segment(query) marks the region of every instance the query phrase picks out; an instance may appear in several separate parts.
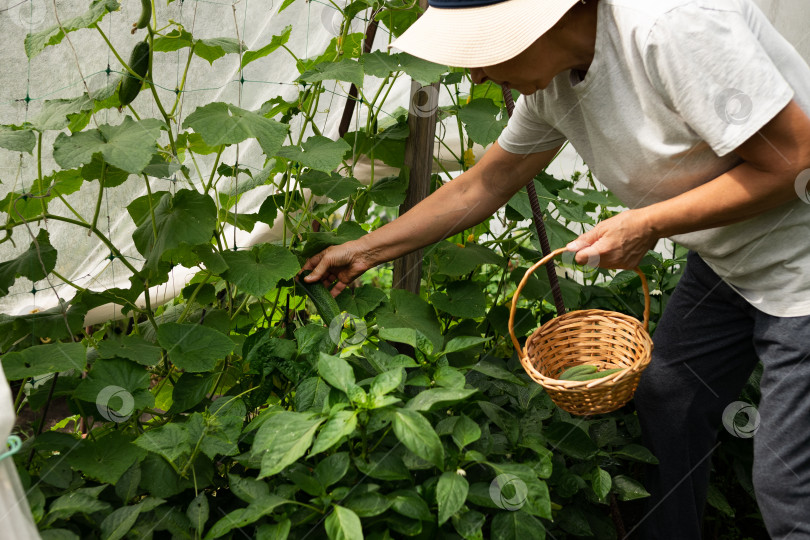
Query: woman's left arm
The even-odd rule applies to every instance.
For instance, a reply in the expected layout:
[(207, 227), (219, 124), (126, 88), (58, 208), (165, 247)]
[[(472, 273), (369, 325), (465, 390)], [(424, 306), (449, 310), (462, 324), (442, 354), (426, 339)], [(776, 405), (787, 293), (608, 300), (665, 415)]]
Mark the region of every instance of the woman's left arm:
[(634, 268), (660, 238), (727, 225), (745, 220), (803, 196), (800, 191), (810, 179), (810, 119), (793, 100), (759, 131), (736, 149), (735, 153), (744, 160), (741, 164), (705, 184), (667, 200), (643, 208), (628, 210), (600, 223), (567, 246), (569, 251), (577, 251), (576, 260), (580, 263), (597, 260), (602, 268)]

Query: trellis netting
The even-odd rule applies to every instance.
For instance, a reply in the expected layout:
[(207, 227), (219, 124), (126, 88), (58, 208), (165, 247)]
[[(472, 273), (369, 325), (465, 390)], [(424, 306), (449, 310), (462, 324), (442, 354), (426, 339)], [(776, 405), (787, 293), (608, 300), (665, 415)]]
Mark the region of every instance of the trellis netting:
[[(332, 2), (296, 1), (279, 13), (280, 3), (244, 0), (235, 3), (200, 0), (156, 5), (158, 21), (174, 21), (176, 28), (156, 45), (152, 68), (157, 92), (163, 103), (175, 103), (176, 125), (182, 125), (197, 108), (213, 102), (227, 102), (249, 111), (258, 110), (275, 98), (294, 99), (302, 88), (294, 56), (303, 59), (320, 54), (341, 32), (342, 14)], [(54, 159), (54, 144), (60, 131), (68, 133), (68, 113), (86, 114), (87, 96), (99, 97), (115, 88), (123, 71), (106, 39), (123, 59), (143, 36), (129, 33), (141, 10), (140, 2), (112, 0), (94, 2), (88, 13), (88, 3), (74, 0), (57, 5), (47, 0), (10, 1), (0, 17), (0, 28), (4, 45), (0, 56), (6, 80), (0, 93), (0, 125), (21, 126), (26, 122), (48, 130), (42, 135), (42, 175), (46, 177), (60, 166)], [(8, 261), (26, 250), (40, 227), (46, 230), (59, 255), (55, 270), (62, 279), (52, 276), (34, 282), (21, 276), (0, 301), (0, 313), (19, 315), (53, 308), (72, 297), (76, 289), (65, 281), (93, 290), (128, 286), (129, 271), (98, 238), (65, 223), (47, 221), (16, 229), (9, 240), (0, 245), (0, 258)], [(216, 186), (220, 197), (244, 194), (233, 207), (234, 214), (255, 212), (267, 196), (275, 192), (268, 164), (257, 139), (253, 138), (228, 148), (220, 155), (198, 155), (194, 164), (186, 155), (184, 164), (192, 172), (185, 178), (177, 162), (147, 170), (153, 192), (190, 188), (200, 189), (210, 179), (194, 172), (210, 170), (215, 162), (236, 167), (237, 175), (218, 179)], [(147, 191), (142, 176), (132, 174), (113, 188), (108, 180), (97, 220), (98, 227), (136, 268), (144, 263), (131, 240), (135, 225), (125, 207)], [(16, 212), (10, 194), (34, 193), (39, 173), (37, 163), (38, 146), (30, 152), (0, 150), (0, 210)], [(315, 115), (315, 124), (323, 136), (336, 140), (351, 83), (325, 80), (326, 92)], [(48, 202), (50, 213), (93, 217), (98, 195), (97, 180)], [(259, 222), (251, 231), (227, 225), (222, 236), (229, 248), (241, 248), (264, 242), (279, 241), (286, 232), (279, 216), (273, 227)], [(379, 117), (381, 125), (407, 108), (413, 95), (409, 77), (403, 75), (391, 88)], [(196, 270), (178, 266), (173, 271), (168, 282), (151, 289), (152, 307), (176, 296)], [(436, 142), (437, 165), (452, 171), (460, 166), (443, 148), (460, 149), (458, 130), (440, 127), (441, 143)], [(100, 19), (98, 29), (82, 28), (64, 35), (53, 25), (74, 23), (106, 5), (115, 10)], [(91, 125), (120, 125), (130, 113), (112, 108), (94, 112)], [(122, 316), (120, 310), (112, 304), (96, 308), (85, 317), (87, 326)], [(141, 118), (161, 116), (150, 96), (132, 103)], [(349, 34), (360, 36), (365, 31), (370, 13), (354, 18)], [(380, 24), (373, 49), (386, 49), (391, 37), (385, 26)], [(370, 162), (356, 163), (353, 176), (368, 185)], [(361, 100), (355, 109), (351, 130), (365, 121), (368, 111)], [(374, 95), (382, 80), (368, 75), (362, 87), (366, 95)], [(378, 178), (398, 171), (378, 161), (374, 165)], [(289, 126), (295, 139), (301, 125), (295, 117)], [(327, 196), (315, 197), (313, 203), (327, 201)], [(0, 135), (11, 139), (9, 126)], [(193, 56), (188, 53), (190, 43), (196, 44)], [(449, 103), (449, 96), (441, 95), (441, 104)]]
[[(196, 108), (215, 101), (230, 102), (245, 110), (258, 110), (274, 98), (292, 99), (302, 89), (295, 60), (318, 54), (341, 32), (343, 2), (296, 0), (279, 13), (282, 2), (221, 2), (204, 0), (178, 1), (156, 5), (159, 21), (174, 21), (177, 40), (166, 39), (154, 58), (153, 73), (157, 92), (163, 102), (176, 103), (177, 125), (181, 125)], [(122, 69), (105, 39), (124, 57), (142, 37), (129, 32), (140, 13), (140, 2), (111, 0), (91, 4), (99, 14), (106, 4), (115, 9), (100, 19), (98, 28), (80, 28), (63, 36), (57, 25), (88, 26), (88, 2), (77, 0), (57, 3), (49, 0), (5, 0), (0, 6), (1, 63), (5, 77), (0, 88), (0, 126), (20, 126), (27, 122), (45, 128), (41, 143), (43, 171), (37, 171), (37, 149), (21, 152), (11, 144), (0, 146), (0, 215), (15, 211), (8, 194), (33, 192), (37, 178), (59, 168), (51, 152), (59, 131), (68, 132), (67, 113), (84, 110), (80, 100), (110, 92), (122, 77)], [(15, 229), (9, 240), (0, 244), (0, 260), (9, 260), (24, 252), (41, 227), (48, 231), (50, 241), (59, 253), (55, 272), (73, 284), (94, 290), (128, 286), (129, 271), (99, 239), (64, 223), (50, 221)], [(225, 149), (218, 162), (238, 166), (236, 175), (218, 180), (218, 192), (233, 195), (246, 192), (235, 205), (234, 212), (254, 212), (275, 187), (267, 179), (265, 158), (255, 138)], [(146, 192), (142, 177), (131, 174), (123, 183), (104, 191), (97, 224), (136, 268), (143, 262), (130, 238), (136, 226), (124, 208)], [(19, 315), (53, 308), (74, 296), (75, 288), (62, 279), (51, 276), (34, 282), (21, 276), (0, 300), (0, 314)], [(803, 29), (802, 1), (757, 0), (763, 10), (805, 57), (810, 59), (810, 41)], [(316, 123), (323, 135), (335, 140), (350, 86), (348, 82), (326, 81), (329, 99), (316, 111)], [(79, 189), (48, 201), (50, 211), (64, 215), (92, 216), (98, 193), (98, 181), (84, 183)], [(251, 232), (228, 225), (222, 237), (234, 248), (281, 240), (286, 233), (279, 217), (273, 226), (258, 222)], [(437, 131), (436, 160), (445, 170), (457, 170), (461, 146), (457, 130), (442, 123)], [(193, 173), (186, 179), (176, 163), (149, 175), (153, 190), (174, 192), (190, 183), (200, 188), (207, 179)], [(175, 297), (196, 271), (179, 265), (172, 271), (169, 281), (151, 289), (153, 306)], [(403, 76), (393, 85), (380, 116), (383, 122), (400, 107), (408, 107), (413, 95), (409, 77)], [(93, 309), (84, 320), (88, 325), (123, 316), (119, 308), (111, 304)], [(129, 113), (106, 108), (93, 114), (93, 124), (119, 125)], [(142, 99), (133, 103), (141, 117), (161, 117), (153, 102)], [(556, 166), (569, 173), (580, 162), (570, 149)], [(372, 48), (385, 49), (392, 36), (381, 24)], [(365, 32), (371, 10), (367, 10), (354, 20), (350, 32)], [(369, 163), (358, 163), (353, 174), (362, 182), (369, 184)], [(367, 75), (363, 84), (366, 95), (373, 95), (381, 80)], [(217, 156), (199, 155), (199, 170), (208, 170)], [(367, 112), (360, 101), (352, 118), (355, 129)], [(379, 176), (397, 172), (379, 162), (374, 165)], [(11, 140), (10, 127), (0, 127), (0, 140)], [(450, 103), (450, 97), (441, 89), (440, 104)], [(293, 118), (291, 132), (300, 129), (300, 118)], [(327, 201), (327, 197), (315, 197), (313, 203)], [(190, 43), (195, 42), (195, 54), (189, 54)], [(184, 80), (183, 92), (174, 93)], [(484, 150), (476, 144), (476, 156)]]

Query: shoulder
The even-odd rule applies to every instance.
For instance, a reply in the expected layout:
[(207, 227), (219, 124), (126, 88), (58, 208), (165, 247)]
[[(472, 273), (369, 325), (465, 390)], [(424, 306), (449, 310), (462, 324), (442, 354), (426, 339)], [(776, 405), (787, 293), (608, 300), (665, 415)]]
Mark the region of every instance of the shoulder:
[(734, 13), (744, 20), (750, 19), (752, 11), (756, 10), (752, 0), (659, 0), (655, 1), (643, 0), (600, 0), (603, 9), (617, 33), (632, 39), (639, 50), (644, 50), (649, 45), (671, 39), (676, 36), (697, 35), (706, 32), (721, 30), (730, 21), (725, 17)]

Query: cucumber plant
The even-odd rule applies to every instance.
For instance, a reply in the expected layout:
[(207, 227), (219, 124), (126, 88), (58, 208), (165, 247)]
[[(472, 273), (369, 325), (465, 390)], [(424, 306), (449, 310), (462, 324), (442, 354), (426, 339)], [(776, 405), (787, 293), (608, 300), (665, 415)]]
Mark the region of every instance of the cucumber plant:
[[(610, 503), (616, 497), (627, 510), (646, 494), (639, 480), (642, 466), (657, 461), (642, 445), (633, 406), (596, 418), (574, 418), (558, 409), (522, 369), (508, 335), (509, 302), (526, 269), (541, 256), (525, 189), (514, 196), (497, 216), (425, 249), (422, 291), (417, 295), (391, 288), (390, 263), (371, 270), (334, 299), (322, 285), (296, 280), (303, 261), (326, 247), (357, 238), (385, 224), (405, 198), (407, 182), (399, 176), (374, 177), (366, 187), (352, 177), (362, 157), (402, 168), (408, 125), (406, 111), (384, 114), (386, 97), (397, 78), (409, 76), (423, 83), (439, 81), (453, 99), (439, 114), (457, 127), (466, 152), (453, 156), (463, 170), (473, 165), (472, 144), (491, 144), (506, 121), (500, 89), (490, 84), (468, 86), (468, 73), (382, 50), (362, 55), (362, 35), (349, 30), (367, 5), (387, 31), (397, 36), (417, 16), (417, 7), (363, 0), (345, 8), (342, 33), (311, 59), (297, 58), (299, 93), (288, 100), (278, 96), (254, 112), (223, 102), (206, 103), (180, 118), (177, 106), (185, 91), (185, 77), (178, 85), (174, 106), (162, 103), (150, 80), (149, 58), (170, 48), (209, 58), (241, 53), (241, 67), (267, 54), (287, 55), (290, 28), (248, 52), (234, 39), (201, 40), (173, 21), (157, 21), (147, 0), (133, 30), (147, 29), (126, 63), (98, 24), (119, 6), (116, 0), (93, 0), (88, 11), (58, 32), (89, 28), (103, 37), (125, 75), (117, 92), (50, 104), (58, 121), (24, 123), (0, 131), (0, 146), (33, 156), (38, 173), (0, 201), (5, 218), (0, 245), (30, 227), (33, 234), (20, 253), (0, 263), (0, 296), (5, 296), (21, 276), (35, 283), (51, 276), (72, 284), (57, 268), (59, 254), (46, 229), (32, 230), (47, 221), (95, 236), (131, 274), (130, 287), (93, 290), (75, 284), (76, 296), (51, 310), (16, 316), (0, 314), (0, 350), (18, 411), (39, 419), (20, 426), (26, 449), (14, 457), (38, 528), (51, 538), (379, 538), (617, 538)], [(535, 179), (554, 248), (564, 245), (594, 221), (614, 214), (621, 205), (588, 175), (561, 179), (543, 173)], [(586, 277), (567, 267), (561, 288), (569, 309), (601, 308), (640, 314), (644, 302), (635, 273), (597, 270)], [(276, 188), (255, 213), (241, 213), (222, 181), (242, 173), (243, 164), (219, 163), (226, 149), (254, 138), (267, 158), (262, 170), (249, 170), (250, 189)], [(146, 181), (147, 194), (127, 204), (136, 258), (97, 226), (103, 194), (115, 181)], [(314, 118), (329, 97), (326, 81), (355, 82), (362, 107), (356, 128), (335, 141), (324, 137)], [(686, 251), (678, 247), (671, 253), (650, 252), (642, 263), (654, 295), (652, 329), (679, 278)], [(524, 336), (555, 315), (547, 281), (535, 274), (524, 289), (517, 311), (517, 333)], [(238, 250), (222, 232), (226, 224), (248, 229), (260, 221), (273, 227), (279, 214), (291, 239)], [(201, 268), (175, 301), (160, 307), (150, 305), (149, 285), (164, 283), (175, 264)], [(70, 190), (99, 179), (99, 197), (88, 216), (68, 206)], [(85, 328), (83, 318), (92, 308), (113, 302), (124, 307), (125, 319)], [(149, 176), (177, 164), (184, 185), (153, 192)], [(366, 330), (350, 341), (331, 322), (344, 311)], [(60, 43), (44, 31), (25, 40), (29, 57)], [(128, 111), (120, 123), (89, 122), (99, 111), (115, 107)], [(297, 186), (334, 200), (310, 208)], [(365, 92), (364, 74), (383, 81), (374, 96)], [(42, 175), (42, 156), (51, 153), (59, 169)], [(45, 411), (68, 411), (53, 425), (42, 421)], [(308, 318), (308, 297), (321, 319)], [(435, 175), (434, 190), (451, 175)], [(152, 91), (134, 102), (144, 84)]]

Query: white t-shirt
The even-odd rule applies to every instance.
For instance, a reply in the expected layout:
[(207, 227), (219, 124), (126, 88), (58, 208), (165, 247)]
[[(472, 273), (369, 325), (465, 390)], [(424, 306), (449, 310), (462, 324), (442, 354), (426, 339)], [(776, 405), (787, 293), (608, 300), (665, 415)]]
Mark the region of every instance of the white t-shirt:
[[(753, 135), (793, 99), (810, 116), (810, 67), (750, 0), (601, 0), (598, 7), (595, 57), (582, 81), (571, 70), (558, 75), (546, 89), (519, 99), (513, 116), (497, 142), (508, 152), (523, 154), (552, 149), (569, 140), (596, 177), (630, 208), (642, 207), (671, 198), (711, 180), (742, 162), (732, 151)], [(698, 252), (721, 277), (761, 311), (775, 316), (810, 316), (810, 204), (800, 199), (736, 224), (671, 237), (674, 241)]]

